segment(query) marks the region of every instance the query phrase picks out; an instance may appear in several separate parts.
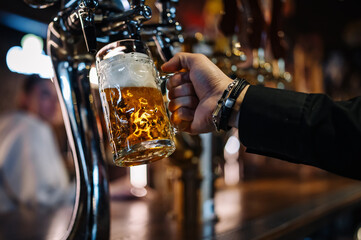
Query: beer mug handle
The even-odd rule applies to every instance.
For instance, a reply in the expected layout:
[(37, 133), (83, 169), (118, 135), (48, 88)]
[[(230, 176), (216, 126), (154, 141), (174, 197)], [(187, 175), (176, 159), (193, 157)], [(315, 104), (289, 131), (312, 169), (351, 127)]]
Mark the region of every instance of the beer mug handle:
[[(160, 86), (163, 96), (165, 96), (165, 102), (167, 113), (170, 120), (171, 118), (171, 114), (173, 114), (169, 111), (168, 106), (169, 100), (168, 95), (168, 91), (166, 87), (167, 82), (169, 78), (175, 75), (177, 73), (161, 73), (163, 74), (159, 74), (159, 82)], [(181, 130), (180, 126), (178, 126), (174, 125), (171, 121), (172, 129), (173, 127), (174, 134), (177, 134), (179, 130)]]
[(160, 79), (160, 84), (165, 85), (169, 78), (175, 75), (177, 73), (162, 73), (162, 75), (161, 73), (159, 77)]
[[(165, 96), (165, 103), (169, 119), (171, 119), (171, 113), (168, 108), (168, 104), (169, 100), (168, 95), (168, 91), (166, 87), (166, 84), (169, 78), (175, 75), (177, 73), (163, 73), (159, 76), (160, 82), (160, 84), (163, 96)], [(172, 127), (175, 135), (178, 132), (189, 128), (191, 122), (183, 122), (179, 125), (176, 125), (171, 122)]]
[(163, 96), (165, 95), (168, 103), (169, 98), (168, 100), (168, 95), (167, 91), (168, 91), (166, 87), (167, 82), (169, 79), (171, 77), (175, 75), (175, 73), (158, 73), (158, 85), (160, 86)]

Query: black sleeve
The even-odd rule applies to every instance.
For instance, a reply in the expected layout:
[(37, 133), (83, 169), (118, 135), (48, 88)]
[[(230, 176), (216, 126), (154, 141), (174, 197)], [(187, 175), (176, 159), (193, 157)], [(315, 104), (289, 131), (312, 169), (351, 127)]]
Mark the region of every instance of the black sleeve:
[(269, 156), (296, 163), (300, 163), (315, 166), (334, 173), (356, 179), (361, 179), (361, 97), (354, 98), (348, 101), (336, 102), (326, 95), (322, 94), (307, 94), (255, 86), (250, 86), (241, 105), (239, 123), (239, 134), (241, 142), (246, 146), (248, 152)]

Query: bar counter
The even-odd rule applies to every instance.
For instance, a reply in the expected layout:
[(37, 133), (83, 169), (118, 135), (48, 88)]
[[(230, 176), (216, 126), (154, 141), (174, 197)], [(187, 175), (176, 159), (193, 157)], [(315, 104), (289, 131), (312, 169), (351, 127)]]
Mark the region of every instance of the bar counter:
[[(217, 188), (215, 199), (215, 211), (217, 216), (216, 220), (197, 225), (193, 224), (188, 226), (176, 223), (169, 210), (159, 197), (156, 191), (148, 190), (149, 194), (143, 198), (133, 198), (126, 194), (128, 183), (123, 180), (117, 180), (111, 183), (110, 187), (111, 199), (111, 218), (110, 239), (115, 240), (135, 239), (139, 240), (146, 239), (150, 240), (171, 239), (218, 239), (222, 240), (235, 239), (300, 239), (320, 227), (326, 221), (345, 211), (358, 208), (361, 204), (361, 182), (329, 174), (325, 174), (301, 179), (297, 177), (258, 178), (251, 180), (246, 180), (234, 187), (225, 187)], [(69, 206), (55, 211), (38, 213), (37, 216), (32, 216), (28, 218), (20, 218), (12, 215), (0, 216), (0, 239), (60, 239), (66, 230), (72, 208)]]
[(216, 190), (215, 201), (215, 208), (217, 220), (195, 226), (182, 226), (176, 223), (168, 213), (163, 211), (163, 206), (157, 198), (138, 200), (134, 202), (126, 202), (112, 201), (111, 208), (112, 219), (111, 224), (111, 239), (201, 239), (218, 239), (222, 240), (235, 239), (294, 239), (305, 237), (322, 225), (326, 221), (347, 209), (356, 208), (361, 205), (361, 182), (356, 181), (329, 174), (303, 179), (286, 177), (282, 178), (268, 178), (245, 181), (236, 187), (227, 187)]

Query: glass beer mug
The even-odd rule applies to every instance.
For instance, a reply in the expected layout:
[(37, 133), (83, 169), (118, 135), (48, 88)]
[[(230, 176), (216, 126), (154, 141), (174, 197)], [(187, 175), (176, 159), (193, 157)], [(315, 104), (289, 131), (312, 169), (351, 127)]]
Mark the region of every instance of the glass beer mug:
[(101, 100), (115, 164), (119, 166), (133, 166), (147, 163), (167, 157), (175, 151), (174, 135), (174, 130), (169, 120), (168, 114), (160, 87), (161, 80), (155, 66), (148, 48), (142, 41), (128, 39), (115, 42), (109, 44), (100, 49), (96, 56), (96, 63)]

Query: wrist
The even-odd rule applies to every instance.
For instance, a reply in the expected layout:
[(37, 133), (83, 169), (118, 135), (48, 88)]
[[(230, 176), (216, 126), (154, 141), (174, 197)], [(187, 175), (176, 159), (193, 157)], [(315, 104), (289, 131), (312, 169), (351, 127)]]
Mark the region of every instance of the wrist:
[[(244, 96), (239, 100), (240, 95), (243, 91), (249, 84), (245, 79), (236, 78), (233, 82), (231, 82), (223, 93), (221, 97), (218, 101), (217, 105), (212, 114), (212, 119), (214, 124), (217, 131), (223, 130), (226, 131), (230, 130), (233, 125), (236, 124), (237, 116), (236, 112), (239, 111), (241, 102)], [(229, 124), (232, 122), (232, 125)], [(229, 119), (234, 118), (231, 120)], [(236, 109), (233, 108), (236, 107)]]

